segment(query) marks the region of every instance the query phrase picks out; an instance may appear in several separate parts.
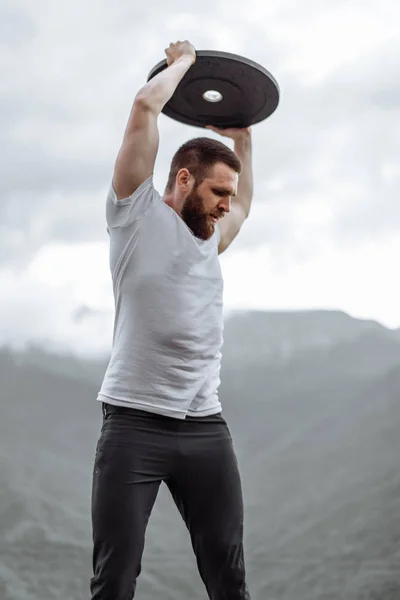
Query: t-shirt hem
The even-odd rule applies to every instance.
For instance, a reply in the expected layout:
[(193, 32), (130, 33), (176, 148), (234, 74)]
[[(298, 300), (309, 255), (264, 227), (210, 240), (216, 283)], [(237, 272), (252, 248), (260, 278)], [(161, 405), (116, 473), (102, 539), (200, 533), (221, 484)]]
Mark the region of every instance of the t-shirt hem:
[(137, 401), (123, 400), (112, 398), (104, 394), (98, 394), (97, 401), (102, 402), (121, 407), (131, 408), (164, 416), (177, 418), (180, 419), (184, 419), (188, 411), (171, 408), (162, 407), (157, 405), (151, 404), (151, 405)]
[(187, 412), (187, 416), (194, 417), (194, 418), (198, 417), (198, 418), (210, 416), (221, 413), (222, 411), (222, 407), (223, 406), (219, 405), (218, 406), (214, 406), (204, 410), (198, 411), (194, 411), (188, 410)]
[(222, 412), (222, 407), (220, 403), (207, 409), (194, 411), (190, 410), (178, 410), (180, 409), (162, 407), (158, 405), (142, 403), (142, 402), (127, 400), (122, 400), (110, 397), (104, 394), (99, 393), (97, 397), (97, 401), (117, 406), (136, 409), (137, 410), (141, 410), (164, 416), (183, 419), (187, 416), (198, 418), (216, 415)]

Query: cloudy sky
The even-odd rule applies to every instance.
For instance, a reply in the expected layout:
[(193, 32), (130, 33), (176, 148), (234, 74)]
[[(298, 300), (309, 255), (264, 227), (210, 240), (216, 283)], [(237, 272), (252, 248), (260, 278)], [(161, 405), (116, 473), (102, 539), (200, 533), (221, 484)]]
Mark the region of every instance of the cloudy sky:
[[(400, 327), (400, 287), (397, 276), (400, 253), (400, 39), (398, 32), (400, 9), (397, 0), (268, 0), (203, 0), (199, 3), (119, 0), (0, 0), (0, 116), (2, 197), (0, 207), (0, 343), (20, 344), (32, 340), (91, 352), (108, 350), (111, 342), (113, 302), (108, 264), (108, 239), (105, 228), (104, 205), (114, 163), (134, 95), (171, 41), (188, 38), (198, 49), (216, 49), (241, 54), (264, 65), (278, 80), (281, 90), (280, 107), (271, 118), (254, 127), (255, 198), (251, 216), (233, 246), (222, 256), (227, 310), (251, 307), (269, 309), (340, 308), (359, 318), (373, 318), (390, 327)], [(179, 144), (200, 132), (160, 116), (161, 144), (156, 169), (156, 183), (162, 193), (171, 157)]]

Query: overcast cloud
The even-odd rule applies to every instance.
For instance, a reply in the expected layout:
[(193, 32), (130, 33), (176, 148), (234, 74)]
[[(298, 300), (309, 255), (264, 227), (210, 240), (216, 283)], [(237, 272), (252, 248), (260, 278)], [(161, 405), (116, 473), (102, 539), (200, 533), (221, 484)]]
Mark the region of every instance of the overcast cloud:
[[(105, 196), (132, 100), (170, 41), (189, 38), (198, 49), (218, 49), (241, 54), (261, 63), (276, 76), (281, 88), (280, 107), (270, 119), (254, 127), (255, 198), (252, 213), (241, 234), (224, 259), (227, 308), (251, 306), (280, 307), (336, 307), (392, 325), (400, 325), (396, 251), (400, 226), (399, 180), (400, 124), (400, 38), (398, 34), (400, 11), (395, 0), (327, 1), (203, 1), (197, 5), (181, 1), (171, 3), (94, 0), (35, 0), (0, 0), (0, 123), (2, 200), (0, 206), (0, 342), (42, 338), (72, 345), (84, 334), (87, 348), (107, 347), (110, 341), (112, 305), (104, 215)], [(163, 191), (171, 156), (180, 143), (203, 132), (160, 117), (161, 143), (156, 169), (156, 185)], [(76, 311), (82, 304), (94, 310), (76, 320)], [(321, 294), (322, 276), (328, 277), (330, 286)], [(349, 272), (347, 286), (343, 286), (343, 271)], [(304, 276), (301, 295), (295, 290)]]

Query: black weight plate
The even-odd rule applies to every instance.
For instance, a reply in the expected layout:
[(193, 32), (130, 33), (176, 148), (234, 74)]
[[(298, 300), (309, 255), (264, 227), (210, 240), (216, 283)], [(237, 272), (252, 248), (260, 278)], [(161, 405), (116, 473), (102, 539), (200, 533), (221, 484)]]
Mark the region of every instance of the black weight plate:
[[(240, 56), (224, 52), (212, 51), (196, 51), (196, 63), (190, 68), (181, 81), (169, 102), (164, 106), (163, 113), (173, 119), (182, 123), (199, 127), (210, 125), (219, 128), (243, 128), (251, 126), (269, 117), (276, 109), (279, 103), (279, 86), (271, 74), (259, 64)], [(148, 81), (167, 68), (167, 61), (163, 60), (154, 67), (148, 77)], [(222, 96), (221, 100), (216, 102), (207, 101), (202, 95), (211, 90), (219, 92)]]

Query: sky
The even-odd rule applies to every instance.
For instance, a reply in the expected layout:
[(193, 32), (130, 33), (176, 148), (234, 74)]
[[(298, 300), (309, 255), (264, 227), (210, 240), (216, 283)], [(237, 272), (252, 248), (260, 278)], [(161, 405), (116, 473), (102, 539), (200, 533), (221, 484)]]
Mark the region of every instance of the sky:
[[(189, 39), (198, 50), (221, 50), (242, 55), (265, 66), (279, 82), (281, 96), (278, 110), (268, 119), (253, 127), (255, 192), (251, 214), (237, 239), (221, 258), (225, 284), (224, 300), (227, 313), (240, 309), (339, 309), (359, 318), (374, 319), (391, 328), (400, 327), (400, 289), (397, 266), (400, 255), (400, 38), (398, 31), (400, 8), (396, 0), (304, 0), (300, 3), (293, 0), (204, 0), (200, 3), (110, 0), (0, 0), (0, 172), (2, 187), (0, 214), (0, 343), (16, 346), (32, 343), (99, 354), (111, 348), (113, 304), (105, 220), (105, 200), (117, 154), (134, 96), (171, 41)], [(162, 193), (174, 150), (190, 137), (215, 134), (179, 124), (162, 114), (159, 121), (161, 141), (155, 172), (155, 185)]]

